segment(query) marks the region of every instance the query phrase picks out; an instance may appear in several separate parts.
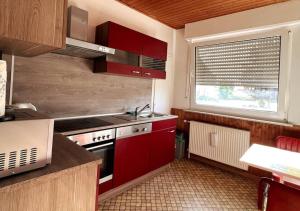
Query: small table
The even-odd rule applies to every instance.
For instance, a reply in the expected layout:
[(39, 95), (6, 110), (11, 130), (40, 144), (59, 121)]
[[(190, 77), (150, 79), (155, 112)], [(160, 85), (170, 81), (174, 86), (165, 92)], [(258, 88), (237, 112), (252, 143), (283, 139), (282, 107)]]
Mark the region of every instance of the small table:
[(294, 152), (289, 151), (257, 144), (253, 144), (246, 152), (241, 158), (240, 161), (244, 162), (251, 166), (278, 174), (282, 179), (284, 181), (290, 182), (300, 186), (300, 153)]

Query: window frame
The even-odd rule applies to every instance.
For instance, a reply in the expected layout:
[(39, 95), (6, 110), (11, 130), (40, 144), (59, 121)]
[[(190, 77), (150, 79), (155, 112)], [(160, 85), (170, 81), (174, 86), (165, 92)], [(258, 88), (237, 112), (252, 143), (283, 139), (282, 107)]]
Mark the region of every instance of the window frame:
[[(288, 78), (290, 70), (291, 46), (291, 40), (290, 31), (287, 29), (279, 29), (275, 30), (240, 36), (236, 36), (228, 38), (220, 39), (216, 39), (208, 41), (200, 42), (190, 43), (190, 56), (191, 54), (190, 63), (190, 109), (200, 111), (217, 114), (228, 115), (266, 120), (279, 121), (287, 121), (288, 97)], [(281, 36), (280, 68), (279, 76), (278, 99), (278, 107), (277, 112), (237, 108), (232, 108), (210, 105), (196, 104), (196, 84), (195, 71), (196, 67), (195, 58), (196, 56), (195, 51), (196, 47), (231, 42), (241, 41), (245, 40), (256, 39), (268, 37), (272, 37), (275, 36)]]

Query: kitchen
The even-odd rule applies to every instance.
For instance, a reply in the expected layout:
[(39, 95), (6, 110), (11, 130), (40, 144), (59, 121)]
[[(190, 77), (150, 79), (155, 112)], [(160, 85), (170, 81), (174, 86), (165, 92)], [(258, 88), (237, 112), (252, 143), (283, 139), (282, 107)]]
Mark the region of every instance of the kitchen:
[[(300, 122), (297, 76), (299, 63), (297, 59), (299, 39), (299, 1), (256, 1), (252, 4), (224, 1), (223, 11), (217, 12), (221, 2), (216, 0), (209, 5), (196, 0), (198, 6), (207, 12), (188, 12), (188, 2), (164, 4), (161, 0), (156, 6), (134, 1), (56, 0), (52, 2), (31, 0), (27, 2), (1, 0), (0, 48), (7, 67), (6, 100), (6, 113), (0, 126), (3, 142), (1, 146), (7, 153), (2, 165), (8, 170), (0, 178), (1, 210), (96, 210), (163, 210), (214, 209), (257, 210), (257, 184), (260, 177), (271, 177), (272, 170), (252, 163), (247, 159), (241, 163), (240, 159), (254, 144), (275, 147), (277, 136), (300, 138)], [(211, 49), (206, 47), (219, 40), (230, 44), (235, 37), (259, 41), (263, 48), (270, 49), (265, 56), (274, 53), (275, 60), (265, 60), (265, 64), (273, 69), (264, 68), (264, 82), (257, 81), (251, 85), (277, 96), (276, 100), (259, 95), (259, 103), (249, 102), (249, 108), (235, 108), (235, 105), (248, 105), (244, 98), (232, 101), (235, 95), (226, 99), (226, 94), (241, 93), (245, 96), (243, 89), (222, 89), (220, 95), (204, 87), (208, 96), (192, 87), (207, 85), (212, 86), (212, 79), (207, 79), (208, 70), (197, 69), (197, 52), (206, 53), (208, 58)], [(22, 153), (25, 147), (29, 147), (25, 155), (36, 158), (34, 147), (16, 140), (25, 139), (30, 144), (46, 142), (39, 146), (44, 153), (38, 162), (22, 168)], [(218, 103), (234, 107), (225, 110), (211, 104), (197, 107), (197, 100), (210, 103), (209, 99), (215, 95), (224, 97)], [(173, 160), (180, 150), (184, 150), (185, 158)], [(176, 19), (180, 8), (188, 14)], [(238, 147), (228, 144), (229, 140), (239, 141)], [(255, 112), (243, 112), (251, 107), (258, 106)], [(277, 52), (281, 52), (280, 63), (275, 61)], [(211, 58), (206, 60), (204, 66), (212, 66)], [(278, 107), (278, 112), (273, 112), (275, 102)], [(173, 15), (173, 19), (168, 19), (165, 15)], [(250, 66), (245, 65), (247, 71), (252, 70)], [(14, 159), (21, 163), (14, 166)], [(181, 147), (179, 138), (183, 133)], [(285, 15), (277, 17), (283, 10)], [(213, 153), (203, 149), (214, 149)], [(291, 198), (300, 196), (296, 192)], [(218, 183), (229, 184), (224, 187)], [(189, 14), (197, 16), (192, 19)], [(271, 197), (269, 204), (274, 203)], [(290, 203), (283, 201), (284, 206)], [(252, 89), (244, 89), (249, 93)], [(194, 99), (199, 94), (199, 99)]]

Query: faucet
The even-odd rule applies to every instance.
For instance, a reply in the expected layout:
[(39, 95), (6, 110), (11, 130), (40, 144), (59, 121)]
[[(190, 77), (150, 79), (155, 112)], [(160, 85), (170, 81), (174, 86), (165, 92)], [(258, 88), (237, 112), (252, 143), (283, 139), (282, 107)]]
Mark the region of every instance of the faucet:
[(151, 108), (149, 104), (148, 104), (146, 105), (142, 108), (143, 109), (137, 110), (141, 107), (136, 107), (135, 110), (134, 114), (137, 118), (140, 114), (141, 113), (146, 109), (149, 108), (150, 109)]

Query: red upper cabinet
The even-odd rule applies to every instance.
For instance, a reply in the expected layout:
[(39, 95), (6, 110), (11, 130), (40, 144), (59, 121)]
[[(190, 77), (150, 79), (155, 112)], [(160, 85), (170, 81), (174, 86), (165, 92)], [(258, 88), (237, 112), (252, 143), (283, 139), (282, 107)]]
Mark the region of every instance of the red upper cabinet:
[(96, 44), (98, 44), (117, 49), (121, 50), (126, 51), (140, 55), (142, 51), (141, 48), (143, 41), (142, 34), (137, 32), (133, 30), (112, 22), (107, 22), (96, 27)]
[(164, 71), (152, 69), (142, 68), (140, 68), (140, 70), (142, 77), (149, 78), (165, 79), (166, 79), (166, 72)]
[[(103, 58), (97, 58), (94, 72), (98, 72), (131, 76), (136, 77), (166, 79), (166, 74), (165, 67), (167, 56), (167, 43), (133, 30), (112, 22), (107, 22), (96, 27), (96, 43), (102, 45), (116, 49), (115, 55), (107, 55)], [(112, 65), (107, 63), (119, 63), (119, 65), (114, 64)], [(115, 69), (118, 65), (119, 70)]]
[(166, 61), (167, 59), (167, 43), (149, 36), (145, 35), (143, 35), (143, 42), (142, 51), (142, 55), (150, 57), (156, 59)]

